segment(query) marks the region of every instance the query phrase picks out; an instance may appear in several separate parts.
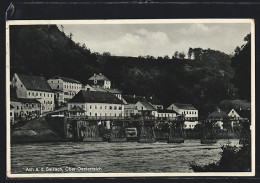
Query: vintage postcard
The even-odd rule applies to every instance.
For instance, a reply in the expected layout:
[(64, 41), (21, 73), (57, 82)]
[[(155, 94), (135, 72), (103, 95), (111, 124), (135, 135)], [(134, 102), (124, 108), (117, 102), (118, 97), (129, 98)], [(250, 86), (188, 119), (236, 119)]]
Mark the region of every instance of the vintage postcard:
[(11, 178), (36, 177), (112, 177), (193, 176), (255, 176), (255, 30), (254, 19), (146, 19), (128, 20), (40, 20), (34, 21), (12, 20), (6, 22), (6, 34), (7, 58), (6, 63), (7, 113), (7, 176)]

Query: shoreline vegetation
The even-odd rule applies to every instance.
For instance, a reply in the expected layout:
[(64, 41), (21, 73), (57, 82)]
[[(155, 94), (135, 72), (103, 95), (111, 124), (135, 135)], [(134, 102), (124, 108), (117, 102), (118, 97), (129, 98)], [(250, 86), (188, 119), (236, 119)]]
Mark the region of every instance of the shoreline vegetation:
[(202, 165), (200, 165), (195, 162), (191, 162), (189, 165), (191, 169), (195, 172), (250, 172), (251, 170), (251, 145), (244, 144), (240, 147), (236, 146), (231, 146), (230, 144), (226, 144), (221, 147), (222, 151), (220, 160), (217, 162), (213, 162), (208, 164)]

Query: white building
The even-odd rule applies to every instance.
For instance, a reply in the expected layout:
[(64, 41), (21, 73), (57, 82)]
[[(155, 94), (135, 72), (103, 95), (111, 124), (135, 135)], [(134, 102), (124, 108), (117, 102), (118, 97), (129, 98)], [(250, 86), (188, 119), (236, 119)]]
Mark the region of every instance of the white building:
[(124, 105), (122, 101), (123, 100), (118, 99), (114, 94), (108, 92), (92, 91), (86, 91), (82, 90), (76, 94), (76, 96), (71, 99), (68, 103), (68, 111), (69, 111), (76, 106), (80, 107), (84, 111), (84, 115), (88, 116), (101, 117), (123, 117), (124, 115)]
[(168, 110), (172, 110), (176, 111), (179, 115), (183, 115), (185, 120), (184, 125), (184, 129), (194, 129), (194, 128), (198, 122), (198, 111), (193, 105), (189, 104), (173, 103), (166, 109)]
[(101, 74), (95, 74), (91, 77), (88, 80), (89, 84), (94, 87), (99, 87), (106, 88), (110, 89), (111, 85), (111, 82), (107, 77), (100, 73)]
[(15, 73), (12, 79), (12, 86), (15, 90), (17, 98), (37, 99), (41, 104), (42, 110), (41, 108), (41, 113), (52, 111), (54, 108), (54, 93), (51, 88), (47, 81), (46, 81), (44, 77), (31, 75), (19, 74)]
[(173, 110), (166, 110), (160, 109), (162, 110), (157, 110), (157, 112), (156, 117), (163, 118), (176, 118), (178, 116), (176, 112)]
[[(76, 95), (82, 88), (82, 83), (76, 80), (70, 78), (64, 77), (56, 76), (48, 80), (48, 82), (51, 88), (56, 91), (55, 94), (55, 100), (57, 101), (58, 105), (59, 106), (64, 103), (66, 103)], [(60, 91), (62, 92), (59, 92)]]
[(148, 102), (138, 101), (135, 105), (135, 106), (138, 111), (138, 113), (142, 114), (144, 116), (152, 116), (156, 117), (157, 112), (156, 110), (150, 102)]
[(11, 98), (10, 103), (12, 107), (13, 114), (11, 115), (10, 113), (10, 117), (13, 121), (14, 122), (22, 120), (26, 120), (37, 117), (38, 116), (41, 114), (41, 104), (38, 100), (34, 99), (15, 98)]

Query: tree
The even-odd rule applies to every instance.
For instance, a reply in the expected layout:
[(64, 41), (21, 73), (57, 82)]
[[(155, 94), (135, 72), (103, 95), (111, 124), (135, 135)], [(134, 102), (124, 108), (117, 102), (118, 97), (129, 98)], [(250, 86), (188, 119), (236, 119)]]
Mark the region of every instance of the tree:
[(193, 53), (193, 49), (191, 48), (190, 47), (187, 54), (189, 59), (191, 59)]
[(179, 54), (179, 52), (177, 51), (175, 51), (173, 56), (175, 57), (173, 58), (178, 58)]
[(180, 52), (178, 56), (180, 60), (181, 59), (185, 59), (186, 54), (184, 52)]
[(239, 48), (238, 46), (237, 49), (236, 47), (234, 56), (231, 58), (232, 62), (232, 66), (235, 70), (235, 74), (233, 80), (234, 85), (238, 88), (238, 92), (241, 99), (245, 99), (250, 100), (251, 96), (251, 34), (248, 34), (244, 39), (244, 40), (246, 43)]

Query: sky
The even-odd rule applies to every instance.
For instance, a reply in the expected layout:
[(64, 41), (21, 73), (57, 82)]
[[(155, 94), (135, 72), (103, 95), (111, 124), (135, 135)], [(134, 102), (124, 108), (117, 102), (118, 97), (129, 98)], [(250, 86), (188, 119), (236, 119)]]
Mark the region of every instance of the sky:
[[(84, 44), (93, 52), (97, 52), (101, 53), (105, 52), (109, 52), (113, 55), (120, 56), (143, 56), (150, 55), (155, 57), (168, 55), (170, 58), (174, 53), (175, 51), (187, 53), (189, 48), (198, 48), (218, 50), (227, 54), (232, 54), (237, 46), (240, 46), (245, 43), (243, 40), (246, 35), (250, 32), (250, 23), (174, 23), (160, 24), (155, 24), (82, 24), (74, 25), (64, 24), (63, 29), (66, 35), (73, 34), (72, 40), (77, 43)], [(60, 29), (61, 29), (61, 25), (57, 25)]]

